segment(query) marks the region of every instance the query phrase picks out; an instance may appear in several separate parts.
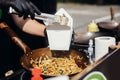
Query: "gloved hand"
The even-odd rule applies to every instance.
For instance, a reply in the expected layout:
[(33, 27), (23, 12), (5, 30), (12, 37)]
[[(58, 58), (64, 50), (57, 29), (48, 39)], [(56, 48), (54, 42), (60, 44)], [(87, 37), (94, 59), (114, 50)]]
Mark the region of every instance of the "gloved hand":
[(5, 7), (10, 7), (10, 6), (14, 9), (16, 9), (14, 10), (18, 12), (18, 15), (23, 16), (25, 18), (27, 18), (29, 14), (31, 18), (34, 19), (35, 13), (39, 15), (41, 14), (39, 13), (41, 13), (38, 9), (31, 1), (27, 0), (0, 0), (0, 5), (3, 5)]

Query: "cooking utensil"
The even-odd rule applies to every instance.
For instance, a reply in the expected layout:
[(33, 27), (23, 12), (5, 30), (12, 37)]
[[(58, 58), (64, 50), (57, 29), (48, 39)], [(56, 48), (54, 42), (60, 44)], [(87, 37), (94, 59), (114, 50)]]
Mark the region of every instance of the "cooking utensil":
[(115, 36), (113, 34), (105, 32), (86, 32), (82, 33), (75, 33), (74, 36), (74, 42), (76, 43), (83, 44), (87, 44), (88, 45), (90, 39), (93, 39), (93, 41), (95, 37), (104, 36)]
[[(8, 34), (13, 41), (26, 53), (21, 57), (20, 63), (21, 61), (21, 65), (24, 66), (22, 67), (29, 71), (31, 71), (33, 67), (32, 66), (30, 63), (31, 59), (35, 59), (41, 57), (43, 58), (47, 56), (50, 58), (52, 57), (52, 54), (49, 48), (43, 48), (32, 50), (23, 42), (22, 41), (14, 32), (12, 29), (11, 31), (11, 29), (8, 25), (4, 23), (0, 23), (0, 28), (4, 29)], [(83, 69), (86, 68), (89, 63), (88, 59), (85, 54), (83, 54), (74, 50), (70, 49), (69, 54), (67, 53), (66, 55), (63, 50), (63, 53), (61, 53), (61, 52), (57, 54), (58, 55), (59, 54), (61, 58), (62, 56), (63, 58), (68, 56), (69, 55), (72, 57), (73, 57), (73, 58), (78, 66)], [(46, 74), (45, 76), (47, 76)], [(80, 59), (81, 58), (83, 59)]]
[(114, 20), (114, 8), (112, 7), (110, 7), (111, 20), (111, 21), (106, 22), (108, 21), (98, 22), (97, 24), (100, 29), (101, 32), (103, 29), (109, 30), (113, 30), (117, 28), (119, 24), (119, 23)]
[[(35, 18), (41, 20), (46, 21), (44, 23), (47, 25), (51, 24), (55, 22), (57, 22), (63, 25), (67, 25), (69, 21), (67, 17), (59, 15), (54, 15), (45, 13), (41, 13), (40, 15), (35, 14)], [(9, 9), (9, 13), (12, 13), (17, 14), (17, 13), (11, 6)], [(29, 15), (28, 17), (30, 17)]]

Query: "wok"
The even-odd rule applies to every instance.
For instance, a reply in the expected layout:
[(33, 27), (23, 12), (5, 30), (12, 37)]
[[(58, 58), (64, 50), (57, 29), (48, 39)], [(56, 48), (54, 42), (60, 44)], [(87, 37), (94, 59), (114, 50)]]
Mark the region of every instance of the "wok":
[(117, 28), (119, 24), (119, 23), (114, 20), (114, 11), (113, 7), (110, 7), (111, 19), (111, 21), (106, 21), (98, 22), (97, 24), (100, 30), (100, 31), (104, 31), (104, 29), (109, 31), (109, 32)]
[[(13, 41), (24, 51), (24, 55), (22, 56), (20, 61), (23, 68), (24, 68), (29, 71), (31, 71), (33, 68), (31, 64), (30, 65), (30, 60), (33, 59), (34, 59), (38, 58), (42, 56), (43, 59), (46, 55), (49, 57), (53, 57), (53, 53), (51, 51), (49, 48), (43, 48), (32, 50), (17, 36), (14, 32), (7, 24), (2, 22), (1, 24), (0, 22), (0, 28), (4, 29), (7, 34), (9, 35), (12, 40)], [(69, 52), (62, 51), (64, 52), (62, 54), (60, 50), (60, 54), (58, 51), (59, 56), (56, 56), (57, 57), (64, 57), (62, 58), (69, 56), (67, 55), (71, 55), (74, 59), (77, 65), (83, 69), (87, 67), (85, 66), (89, 64), (89, 61), (85, 54), (83, 54), (72, 49), (71, 48)], [(81, 61), (78, 57), (78, 56), (81, 57), (83, 57)], [(54, 56), (55, 58), (55, 54)], [(45, 76), (47, 76), (46, 74)]]
[(95, 37), (106, 36), (114, 36), (114, 34), (106, 32), (84, 32), (82, 33), (75, 33), (74, 38), (74, 43), (80, 43), (78, 44), (88, 45), (90, 39), (93, 39), (93, 41)]

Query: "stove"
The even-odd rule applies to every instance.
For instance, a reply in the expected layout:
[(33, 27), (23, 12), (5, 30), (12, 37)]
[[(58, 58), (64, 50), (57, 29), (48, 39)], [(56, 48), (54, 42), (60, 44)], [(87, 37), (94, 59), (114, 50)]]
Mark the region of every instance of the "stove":
[(24, 69), (20, 69), (14, 72), (14, 73), (6, 77), (0, 78), (0, 80), (30, 80), (31, 76), (30, 72), (29, 72)]

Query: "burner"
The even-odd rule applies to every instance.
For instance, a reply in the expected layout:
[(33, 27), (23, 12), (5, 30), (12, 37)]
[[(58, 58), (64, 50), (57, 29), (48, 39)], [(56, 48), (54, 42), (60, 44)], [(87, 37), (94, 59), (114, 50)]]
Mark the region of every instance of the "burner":
[[(16, 71), (11, 75), (6, 77), (0, 78), (0, 80), (31, 80), (32, 75), (31, 75), (30, 71), (28, 71), (24, 69), (19, 69), (21, 70)], [(42, 76), (44, 79), (49, 78), (51, 77)]]
[(19, 69), (21, 70), (15, 71), (12, 75), (5, 77), (1, 78), (0, 80), (30, 80), (31, 76), (31, 74), (27, 71), (23, 69)]
[(20, 80), (30, 80), (31, 76), (31, 73), (27, 71), (24, 71), (20, 76)]

